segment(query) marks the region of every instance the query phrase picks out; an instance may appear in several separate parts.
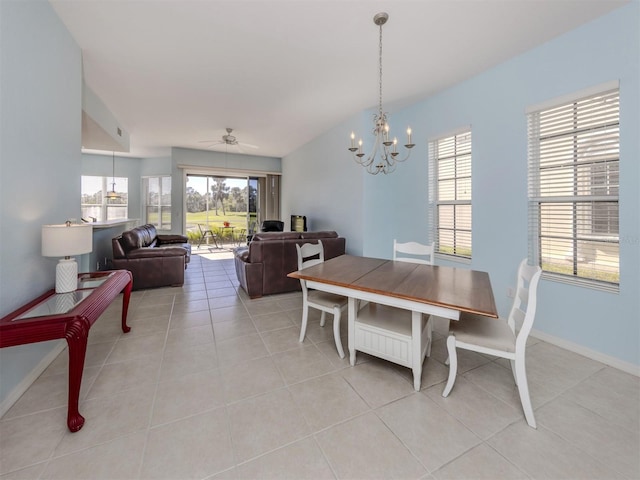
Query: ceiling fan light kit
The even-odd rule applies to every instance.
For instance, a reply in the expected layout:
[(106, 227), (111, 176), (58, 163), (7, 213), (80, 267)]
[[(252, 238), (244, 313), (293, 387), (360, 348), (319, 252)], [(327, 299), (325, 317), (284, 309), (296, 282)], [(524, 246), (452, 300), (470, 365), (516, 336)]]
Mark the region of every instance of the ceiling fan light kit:
[(260, 148), (258, 146), (241, 142), (238, 142), (237, 138), (232, 134), (233, 129), (228, 127), (226, 129), (227, 135), (222, 135), (221, 140), (205, 140), (198, 143), (208, 143), (212, 144), (206, 148), (212, 148), (218, 145), (233, 146), (237, 146), (241, 152), (243, 147), (254, 149)]

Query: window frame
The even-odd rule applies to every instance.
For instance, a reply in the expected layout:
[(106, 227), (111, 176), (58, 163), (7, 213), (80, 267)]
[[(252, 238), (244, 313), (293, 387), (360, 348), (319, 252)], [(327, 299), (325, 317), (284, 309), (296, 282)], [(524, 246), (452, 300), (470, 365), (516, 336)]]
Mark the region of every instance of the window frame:
[[(620, 231), (619, 198), (620, 160), (620, 108), (619, 85), (617, 81), (604, 84), (532, 107), (527, 108), (528, 144), (528, 177), (529, 257), (530, 263), (543, 267), (543, 278), (565, 283), (611, 292), (619, 292), (620, 280)], [(551, 153), (548, 144), (569, 140), (574, 147)], [(560, 258), (561, 246), (569, 244), (570, 256), (566, 254), (564, 260)], [(572, 181), (568, 182), (561, 175), (563, 171), (572, 172)], [(556, 118), (549, 117), (541, 128), (541, 115), (556, 114)], [(590, 260), (588, 253), (595, 252), (595, 260)], [(563, 116), (554, 112), (574, 112)], [(602, 260), (598, 260), (599, 251), (603, 251)], [(563, 191), (568, 186), (572, 192)], [(570, 265), (562, 267), (568, 261)], [(563, 221), (563, 214), (568, 220)]]
[[(172, 227), (172, 211), (171, 209), (172, 203), (167, 204), (163, 204), (162, 200), (165, 195), (163, 193), (163, 180), (168, 178), (170, 182), (169, 189), (169, 201), (171, 202), (172, 198), (173, 180), (171, 175), (149, 175), (141, 177), (142, 206), (142, 210), (144, 218), (144, 224), (153, 224), (158, 231), (171, 231)], [(159, 187), (158, 203), (155, 205), (149, 205), (148, 200), (148, 183), (150, 179), (157, 179)], [(153, 206), (159, 210), (157, 211), (159, 222), (155, 223), (149, 220), (149, 213), (148, 209)], [(168, 224), (162, 221), (162, 217), (164, 209), (167, 209), (169, 213), (169, 219)]]
[[(122, 219), (127, 219), (129, 216), (128, 187), (129, 177), (116, 177), (97, 175), (81, 175), (81, 185), (82, 179), (87, 177), (99, 179), (101, 187), (100, 191), (101, 195), (101, 203), (82, 203), (84, 193), (81, 186), (81, 206), (82, 218), (88, 219), (83, 211), (84, 208), (91, 207), (95, 207), (99, 208), (100, 215), (95, 217), (97, 222), (116, 221)], [(116, 186), (120, 186), (118, 189), (120, 194), (124, 193), (126, 199), (126, 203), (110, 203), (106, 195), (114, 181)], [(109, 210), (114, 210), (114, 208), (121, 209), (125, 209), (125, 216), (113, 219), (109, 219)], [(121, 185), (126, 183), (126, 190), (122, 190)]]
[[(473, 252), (473, 196), (472, 192), (473, 174), (473, 162), (472, 127), (468, 125), (428, 140), (429, 192), (428, 220), (430, 227), (430, 236), (429, 241), (434, 243), (434, 252), (436, 257), (467, 264), (471, 264)], [(441, 224), (441, 219), (439, 214), (441, 206), (453, 206), (454, 214), (453, 226), (445, 229), (452, 232), (453, 242), (453, 252), (441, 250), (440, 240)], [(445, 159), (453, 160), (454, 175), (447, 178), (440, 178), (439, 162)], [(456, 216), (456, 210), (461, 206), (468, 206), (468, 228), (464, 228), (457, 225)], [(440, 199), (441, 186), (440, 182), (453, 182), (453, 199)], [(453, 155), (439, 155), (441, 142), (453, 141), (454, 145)], [(459, 234), (463, 236), (468, 233), (468, 248), (464, 246), (458, 247), (462, 250), (469, 249), (469, 255), (456, 251)], [(469, 190), (468, 198), (459, 198), (459, 181), (464, 181)], [(457, 147), (458, 143), (464, 144), (468, 142), (468, 150), (458, 151)], [(469, 157), (463, 161), (469, 165), (461, 165), (461, 157)], [(466, 168), (469, 171), (465, 174), (459, 173)], [(462, 140), (467, 135), (468, 139)], [(460, 142), (457, 137), (461, 137)]]

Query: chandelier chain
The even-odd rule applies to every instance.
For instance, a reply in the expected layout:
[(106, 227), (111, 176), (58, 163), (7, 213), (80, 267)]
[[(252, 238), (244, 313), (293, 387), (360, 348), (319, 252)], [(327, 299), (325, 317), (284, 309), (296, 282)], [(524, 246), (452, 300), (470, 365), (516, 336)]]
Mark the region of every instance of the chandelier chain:
[(383, 93), (382, 82), (383, 73), (382, 64), (382, 53), (383, 49), (382, 40), (382, 23), (379, 26), (379, 112), (382, 116), (382, 91)]

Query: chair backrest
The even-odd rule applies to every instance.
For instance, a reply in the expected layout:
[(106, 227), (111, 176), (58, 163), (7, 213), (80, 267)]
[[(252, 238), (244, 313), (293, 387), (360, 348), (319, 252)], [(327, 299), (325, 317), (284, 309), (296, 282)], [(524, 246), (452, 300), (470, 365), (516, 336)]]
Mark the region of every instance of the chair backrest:
[[(412, 242), (400, 243), (394, 238), (393, 261), (400, 261), (433, 265), (434, 263), (434, 244), (426, 245), (411, 241)], [(402, 254), (399, 257), (398, 254)], [(427, 259), (423, 257), (429, 257)]]
[(205, 235), (204, 234), (205, 228), (204, 230), (201, 224), (198, 224), (198, 228), (200, 232), (201, 235)]
[(324, 262), (324, 250), (322, 242), (318, 240), (317, 244), (312, 243), (296, 244), (296, 248), (298, 256), (298, 270), (322, 263)]
[[(324, 262), (324, 248), (321, 241), (318, 240), (317, 244), (309, 243), (301, 244), (303, 245), (296, 244), (298, 266), (298, 270), (316, 265)], [(308, 292), (305, 280), (301, 279), (300, 281), (302, 289), (304, 302), (306, 302)]]
[(515, 331), (516, 324), (521, 324), (516, 340), (516, 350), (524, 348), (528, 336), (532, 328), (536, 310), (537, 296), (537, 288), (542, 271), (539, 266), (532, 266), (527, 264), (526, 257), (519, 265), (516, 291), (514, 301), (507, 319), (507, 322), (512, 331)]

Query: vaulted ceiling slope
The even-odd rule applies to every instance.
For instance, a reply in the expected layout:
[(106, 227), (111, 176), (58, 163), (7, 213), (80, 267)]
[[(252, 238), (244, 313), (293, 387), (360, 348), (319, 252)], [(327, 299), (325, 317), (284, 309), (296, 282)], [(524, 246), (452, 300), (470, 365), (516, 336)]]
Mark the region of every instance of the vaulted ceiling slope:
[(51, 4), (82, 50), (85, 81), (130, 134), (131, 156), (167, 155), (170, 147), (207, 148), (200, 141), (220, 138), (230, 126), (239, 142), (260, 146), (247, 154), (282, 157), (352, 115), (378, 104), (378, 28), (371, 19), (379, 11), (389, 12), (389, 22), (384, 26), (383, 77), (385, 107), (399, 106), (430, 95), (485, 70), (629, 2), (613, 0), (370, 0), (255, 0), (173, 0), (94, 0), (90, 1), (50, 0)]

